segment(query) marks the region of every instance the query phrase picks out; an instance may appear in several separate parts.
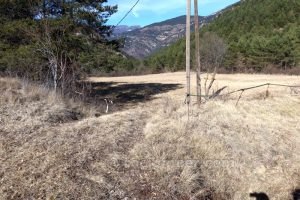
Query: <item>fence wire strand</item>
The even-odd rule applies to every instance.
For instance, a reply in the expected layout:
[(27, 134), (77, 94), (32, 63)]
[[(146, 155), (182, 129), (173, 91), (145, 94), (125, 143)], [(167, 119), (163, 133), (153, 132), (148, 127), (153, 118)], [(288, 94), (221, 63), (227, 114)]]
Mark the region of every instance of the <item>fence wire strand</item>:
[[(216, 97), (220, 97), (233, 94), (236, 93), (241, 92), (242, 95), (244, 93), (242, 92), (249, 90), (258, 88), (266, 86), (268, 86), (268, 88), (271, 86), (283, 87), (292, 88), (300, 88), (300, 85), (292, 85), (280, 84), (267, 83), (263, 84), (255, 86), (244, 88), (243, 88), (229, 92), (225, 94), (219, 95)], [(206, 97), (206, 98), (211, 96), (207, 95), (201, 95), (191, 94), (188, 96), (197, 96)]]

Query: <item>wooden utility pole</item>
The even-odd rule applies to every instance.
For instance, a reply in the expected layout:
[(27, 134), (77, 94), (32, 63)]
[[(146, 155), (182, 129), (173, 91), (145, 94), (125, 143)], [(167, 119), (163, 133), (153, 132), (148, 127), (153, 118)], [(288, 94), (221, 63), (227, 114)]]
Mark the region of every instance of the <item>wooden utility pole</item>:
[(195, 56), (196, 72), (196, 76), (197, 94), (197, 102), (200, 106), (201, 102), (201, 70), (200, 53), (200, 44), (199, 27), (199, 22), (198, 5), (198, 0), (194, 0), (194, 14), (195, 32)]
[(186, 24), (186, 70), (187, 88), (187, 98), (186, 100), (187, 104), (190, 104), (190, 62), (190, 39), (191, 29), (190, 25), (191, 21), (191, 0), (187, 0), (187, 7)]

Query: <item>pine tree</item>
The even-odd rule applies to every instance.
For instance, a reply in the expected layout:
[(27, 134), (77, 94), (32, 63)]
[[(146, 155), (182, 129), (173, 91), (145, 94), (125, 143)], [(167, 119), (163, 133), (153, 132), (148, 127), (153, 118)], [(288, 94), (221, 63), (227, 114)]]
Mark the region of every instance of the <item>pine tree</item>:
[(95, 70), (110, 71), (116, 69), (113, 63), (122, 62), (127, 67), (132, 68), (132, 63), (116, 52), (120, 46), (118, 42), (114, 41), (108, 41), (106, 36), (110, 34), (111, 27), (105, 24), (109, 17), (117, 11), (117, 6), (111, 6), (107, 5), (107, 0), (46, 0), (2, 0), (0, 4), (0, 70), (39, 80), (47, 80), (52, 79), (52, 84), (55, 88), (59, 87), (65, 90), (67, 85), (70, 86), (69, 81), (73, 83), (85, 73)]

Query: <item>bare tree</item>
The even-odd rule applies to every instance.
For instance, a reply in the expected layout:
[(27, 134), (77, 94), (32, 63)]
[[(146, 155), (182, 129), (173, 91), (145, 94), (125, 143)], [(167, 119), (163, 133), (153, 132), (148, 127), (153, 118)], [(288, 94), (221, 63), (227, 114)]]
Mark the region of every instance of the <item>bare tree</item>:
[[(61, 41), (55, 41), (51, 35), (51, 28), (48, 22), (48, 20), (43, 20), (43, 24), (44, 33), (35, 35), (35, 39), (37, 40), (37, 49), (36, 49), (47, 61), (48, 59), (48, 66), (52, 76), (52, 82), (54, 90), (56, 91), (59, 85), (63, 93), (65, 91), (66, 83), (70, 81), (72, 79), (74, 79), (74, 77), (70, 79), (70, 76), (72, 76), (72, 71), (73, 71), (72, 67), (68, 62), (70, 59), (65, 49), (61, 48), (61, 46), (56, 44), (61, 44)], [(64, 34), (63, 31), (62, 34)]]
[(202, 43), (200, 51), (201, 51), (201, 61), (202, 65), (206, 72), (206, 76), (204, 84), (205, 96), (210, 96), (210, 91), (216, 79), (216, 74), (222, 63), (227, 51), (227, 44), (219, 37), (215, 34), (214, 33), (206, 32), (203, 37), (202, 39)]

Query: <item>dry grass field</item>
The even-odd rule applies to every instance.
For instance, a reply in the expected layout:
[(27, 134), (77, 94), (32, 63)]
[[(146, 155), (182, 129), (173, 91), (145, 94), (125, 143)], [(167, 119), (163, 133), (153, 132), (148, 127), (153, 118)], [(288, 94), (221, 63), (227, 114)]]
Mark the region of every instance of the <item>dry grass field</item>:
[[(294, 85), (300, 85), (300, 76), (273, 75), (253, 74), (254, 75), (244, 74), (233, 74), (235, 75), (227, 74), (217, 74), (216, 80), (215, 87), (219, 87), (228, 86), (230, 90), (241, 89), (239, 88), (247, 87), (267, 83), (287, 84)], [(127, 83), (136, 84), (140, 84), (142, 83), (147, 84), (151, 83), (170, 84), (179, 84), (184, 86), (186, 83), (186, 76), (185, 72), (175, 72), (173, 73), (154, 74), (138, 76), (131, 77), (133, 76), (117, 77), (93, 77), (89, 78), (90, 81), (95, 82), (110, 82), (118, 84)], [(182, 96), (185, 92), (184, 88), (181, 90), (173, 90), (171, 95), (177, 95)], [(196, 82), (195, 77), (197, 75), (193, 74), (191, 75), (192, 79), (191, 80), (192, 88), (195, 89)], [(203, 79), (206, 77), (204, 75)]]
[[(45, 88), (40, 87), (11, 78), (0, 78), (0, 199), (185, 199), (256, 199), (251, 197), (265, 193), (271, 199), (293, 199), (293, 194), (300, 186), (300, 91), (270, 86), (268, 96), (266, 96), (266, 88), (262, 88), (246, 91), (236, 107), (236, 101), (239, 94), (224, 98), (209, 101), (199, 107), (193, 104), (188, 118), (184, 87), (185, 76), (184, 72), (130, 77), (90, 78), (92, 89), (91, 94), (100, 101), (110, 99), (115, 103), (109, 106), (109, 114), (103, 114), (104, 106), (64, 99)], [(278, 84), (300, 85), (300, 76), (268, 75), (238, 75), (218, 75), (214, 90), (228, 85), (228, 91), (270, 82)]]

